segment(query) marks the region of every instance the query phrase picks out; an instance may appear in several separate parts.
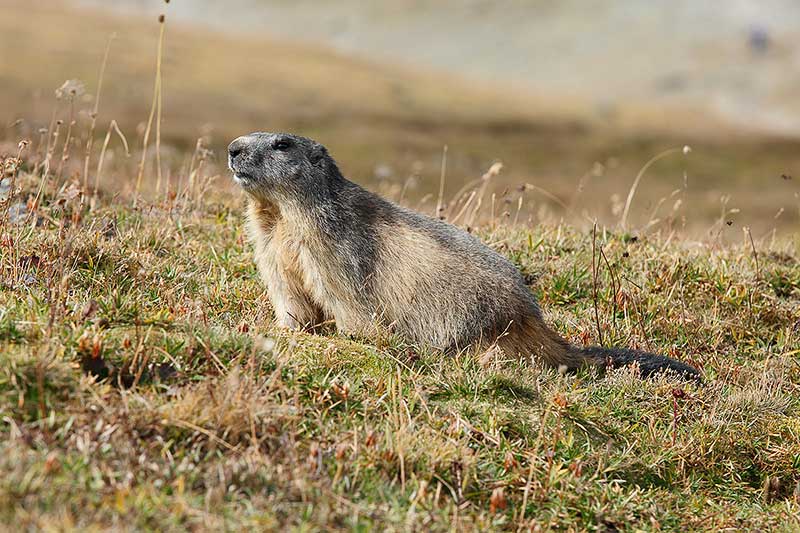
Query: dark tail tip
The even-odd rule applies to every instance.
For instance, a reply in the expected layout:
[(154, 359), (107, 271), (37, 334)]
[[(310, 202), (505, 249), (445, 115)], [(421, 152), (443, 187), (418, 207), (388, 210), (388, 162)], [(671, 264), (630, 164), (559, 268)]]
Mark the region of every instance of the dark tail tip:
[(642, 377), (650, 377), (664, 372), (675, 375), (683, 379), (702, 383), (701, 373), (695, 368), (687, 364), (668, 357), (637, 350), (618, 348), (608, 348), (593, 346), (578, 349), (581, 355), (591, 363), (598, 366), (609, 366), (616, 368), (636, 363), (640, 370)]

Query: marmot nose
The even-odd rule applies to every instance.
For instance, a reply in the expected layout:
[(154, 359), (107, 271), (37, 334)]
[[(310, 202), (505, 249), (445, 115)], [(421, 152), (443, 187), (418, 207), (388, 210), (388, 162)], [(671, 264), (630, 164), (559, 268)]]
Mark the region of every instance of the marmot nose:
[(240, 137), (236, 139), (229, 145), (228, 150), (229, 156), (231, 161), (235, 160), (246, 148), (248, 144), (248, 140), (247, 137)]

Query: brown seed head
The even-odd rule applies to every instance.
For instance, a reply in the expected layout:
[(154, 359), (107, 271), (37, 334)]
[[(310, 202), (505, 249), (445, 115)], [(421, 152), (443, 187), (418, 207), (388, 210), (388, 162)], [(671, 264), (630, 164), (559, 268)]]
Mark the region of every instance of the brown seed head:
[(490, 513), (494, 514), (498, 511), (507, 508), (507, 501), (502, 487), (498, 487), (493, 490), (490, 500)]

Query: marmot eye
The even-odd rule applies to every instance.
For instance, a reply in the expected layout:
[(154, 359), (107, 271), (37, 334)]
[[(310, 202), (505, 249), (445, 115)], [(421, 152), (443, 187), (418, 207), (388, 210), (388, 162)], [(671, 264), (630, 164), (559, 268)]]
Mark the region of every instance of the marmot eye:
[(276, 150), (284, 151), (291, 147), (291, 142), (287, 140), (278, 140), (273, 144), (273, 148)]

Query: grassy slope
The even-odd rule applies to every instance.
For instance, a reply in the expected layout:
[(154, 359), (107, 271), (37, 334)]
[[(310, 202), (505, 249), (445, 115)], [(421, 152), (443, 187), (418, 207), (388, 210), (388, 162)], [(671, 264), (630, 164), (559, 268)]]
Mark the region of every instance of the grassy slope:
[[(67, 193), (59, 202), (47, 189), (39, 227), (3, 226), (0, 262), (0, 521), (26, 527), (219, 528), (296, 526), (444, 530), (531, 527), (576, 529), (763, 529), (800, 527), (800, 410), (799, 332), (800, 252), (797, 247), (760, 244), (757, 263), (748, 246), (719, 249), (651, 236), (633, 242), (604, 231), (597, 238), (609, 262), (600, 266), (597, 304), (605, 341), (677, 355), (702, 367), (709, 381), (702, 389), (664, 381), (639, 381), (627, 370), (601, 378), (590, 375), (566, 376), (523, 365), (478, 368), (470, 357), (445, 358), (391, 338), (366, 340), (283, 332), (269, 327), (270, 312), (243, 237), (239, 197), (217, 195), (197, 204), (180, 195), (171, 205), (101, 205), (91, 213)], [(535, 289), (552, 324), (575, 343), (596, 342), (591, 269), (592, 236), (564, 226), (487, 230), (481, 234), (528, 274), (540, 277)], [(23, 190), (35, 190), (37, 177), (22, 175)]]
[[(800, 282), (798, 242), (782, 245), (756, 237), (757, 259), (749, 244), (724, 248), (646, 232), (636, 241), (609, 231), (597, 236), (605, 255), (598, 277), (598, 315), (605, 342), (651, 349), (691, 360), (703, 368), (710, 382), (700, 389), (663, 381), (640, 382), (625, 370), (601, 379), (591, 375), (569, 376), (513, 364), (479, 369), (469, 356), (451, 360), (390, 338), (364, 340), (281, 332), (269, 327), (271, 314), (242, 235), (241, 198), (223, 187), (204, 188), (214, 164), (193, 162), (183, 151), (203, 121), (212, 121), (223, 138), (264, 119), (319, 134), (356, 178), (377, 162), (433, 154), (433, 166), (422, 171), (437, 178), (441, 141), (451, 139), (448, 184), (480, 174), (491, 157), (553, 170), (553, 185), (595, 202), (615, 190), (611, 173), (595, 177), (580, 193), (564, 175), (581, 175), (595, 159), (605, 161), (613, 141), (576, 129), (521, 122), (484, 124), (491, 117), (515, 118), (463, 86), (450, 92), (464, 101), (442, 100), (441, 79), (389, 71), (312, 50), (292, 73), (274, 43), (265, 46), (278, 77), (235, 78), (252, 56), (229, 54), (243, 42), (170, 30), (166, 69), (165, 130), (164, 168), (172, 183), (164, 202), (129, 207), (140, 154), (122, 158), (114, 137), (101, 183), (101, 199), (90, 212), (79, 196), (89, 101), (81, 103), (63, 171), (59, 170), (65, 130), (50, 151), (51, 167), (35, 226), (0, 225), (0, 522), (36, 527), (199, 528), (292, 525), (344, 528), (377, 525), (408, 529), (547, 527), (673, 529), (798, 527), (800, 467), (797, 358)], [(135, 125), (148, 114), (153, 26), (88, 14), (80, 18), (49, 3), (8, 1), (0, 21), (1, 63), (3, 113), (48, 120), (53, 106), (49, 90), (34, 98), (31, 87), (56, 87), (66, 77), (93, 78), (107, 31), (123, 28), (108, 72), (99, 130), (114, 116), (137, 147)], [(591, 270), (592, 235), (565, 226), (511, 227), (507, 219), (498, 229), (482, 228), (481, 235), (538, 281), (535, 289), (553, 324), (575, 343), (597, 342)], [(730, 160), (715, 152), (697, 163), (713, 176), (744, 180), (752, 170), (770, 176), (798, 157), (790, 142), (761, 158), (760, 145), (727, 146)], [(42, 178), (33, 165), (47, 150), (35, 142), (25, 150), (20, 196), (31, 204)], [(633, 172), (666, 141), (636, 139), (616, 150), (635, 155)], [(788, 180), (758, 195), (770, 217), (798, 181)], [(320, 90), (326, 79), (348, 74), (359, 104), (349, 94)], [(652, 178), (682, 174), (682, 162), (667, 159)], [(0, 154), (15, 154), (21, 131), (13, 127)], [(272, 97), (230, 106), (256, 86)], [(637, 194), (637, 203), (663, 194), (648, 180)], [(200, 76), (198, 56), (215, 66)], [(717, 205), (694, 189), (687, 198)], [(149, 161), (144, 189), (154, 188)], [(509, 173), (506, 179), (531, 181), (527, 175)], [(625, 194), (632, 174), (622, 168)], [(684, 212), (706, 223), (694, 206)], [(38, 25), (19, 24), (26, 12)], [(299, 100), (277, 106), (286, 93)]]
[[(541, 194), (528, 194), (524, 204), (536, 216), (548, 208), (546, 220), (585, 224), (583, 213), (606, 222), (614, 221), (612, 194), (624, 199), (637, 172), (648, 159), (664, 149), (690, 143), (694, 149), (689, 158), (666, 158), (651, 167), (633, 205), (632, 220), (644, 226), (660, 199), (667, 199), (661, 212), (668, 211), (677, 198), (669, 194), (679, 190), (682, 208), (676, 212), (699, 234), (720, 217), (721, 197), (730, 196), (729, 208), (739, 208), (730, 231), (737, 240), (744, 225), (760, 236), (775, 228), (794, 228), (800, 220), (800, 179), (782, 180), (780, 175), (800, 176), (800, 151), (796, 140), (733, 137), (723, 127), (709, 135), (709, 122), (662, 109), (644, 110), (634, 132), (608, 118), (601, 124), (580, 123), (569, 117), (589, 115), (565, 99), (532, 97), (511, 91), (501, 79), (490, 88), (453, 77), (353, 59), (320, 48), (250, 36), (227, 35), (173, 25), (168, 14), (164, 66), (164, 144), (180, 149), (192, 148), (200, 135), (209, 137), (212, 148), (222, 149), (232, 137), (254, 130), (289, 130), (318, 138), (339, 158), (348, 174), (363, 183), (377, 184), (376, 166), (392, 168), (391, 182), (399, 188), (409, 174), (419, 173), (419, 184), (406, 192), (414, 200), (438, 191), (442, 146), (449, 145), (447, 192), (452, 194), (463, 182), (480, 176), (496, 159), (505, 162), (505, 170), (497, 181), (497, 192), (528, 182), (543, 188), (574, 208), (567, 212)], [(68, 121), (68, 105), (54, 103), (53, 92), (65, 79), (78, 78), (87, 84), (86, 102), (80, 102), (79, 130), (85, 134), (99, 67), (109, 34), (116, 32), (105, 77), (98, 127), (100, 135), (114, 118), (135, 147), (139, 145), (150, 107), (158, 30), (156, 21), (77, 10), (51, 0), (4, 0), (0, 31), (0, 141), (38, 137), (37, 128), (48, 123), (56, 107), (61, 118)]]

